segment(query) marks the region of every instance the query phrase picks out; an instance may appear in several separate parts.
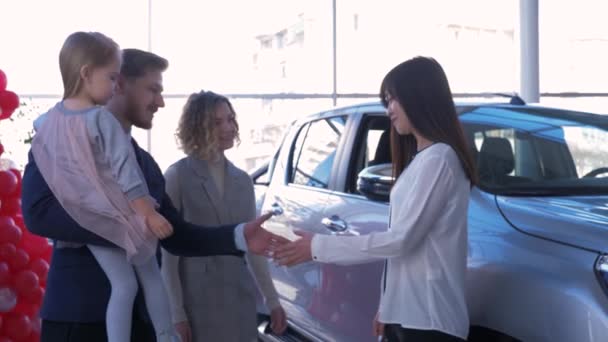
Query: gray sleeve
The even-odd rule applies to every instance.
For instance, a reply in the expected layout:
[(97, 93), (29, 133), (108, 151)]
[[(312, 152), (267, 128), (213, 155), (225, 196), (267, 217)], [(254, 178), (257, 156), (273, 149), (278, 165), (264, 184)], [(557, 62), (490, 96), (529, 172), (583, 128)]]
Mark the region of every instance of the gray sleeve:
[[(161, 272), (169, 299), (173, 323), (178, 323), (188, 321), (188, 316), (185, 310), (183, 297), (182, 282), (179, 271), (180, 256), (174, 255), (162, 248), (162, 253)], [(165, 180), (165, 189), (166, 193), (170, 198), (175, 207), (179, 212), (183, 211), (181, 195), (179, 161), (169, 167), (164, 174)]]
[(88, 133), (94, 146), (93, 151), (96, 155), (95, 157), (106, 163), (110, 168), (115, 179), (129, 200), (140, 198), (149, 194), (137, 162), (129, 136), (114, 115), (104, 108), (96, 108), (93, 112), (88, 114), (86, 121)]
[(183, 212), (181, 193), (180, 179), (183, 175), (183, 172), (180, 172), (181, 167), (180, 169), (181, 160), (172, 165), (166, 170), (164, 174), (165, 184), (165, 191), (175, 208), (181, 213)]
[(34, 120), (33, 125), (35, 133), (36, 132), (38, 131), (46, 119), (47, 119), (48, 113), (44, 113)]
[[(246, 253), (245, 256), (247, 259), (250, 269), (254, 276), (257, 285), (263, 296), (266, 307), (271, 311), (280, 306), (279, 297), (270, 274), (267, 257)], [(254, 189), (253, 183), (249, 175), (245, 174), (242, 176), (246, 177), (249, 183), (247, 187), (247, 195), (250, 200), (248, 220), (253, 220), (256, 216), (256, 207)]]

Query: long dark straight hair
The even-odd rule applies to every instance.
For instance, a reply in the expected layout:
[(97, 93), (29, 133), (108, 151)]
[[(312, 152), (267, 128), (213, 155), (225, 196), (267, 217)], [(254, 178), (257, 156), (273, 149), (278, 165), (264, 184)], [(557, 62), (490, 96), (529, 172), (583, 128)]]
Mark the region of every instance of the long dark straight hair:
[[(436, 60), (426, 57), (415, 57), (396, 66), (385, 76), (381, 84), (380, 97), (384, 107), (388, 106), (387, 95), (397, 100), (404, 110), (411, 124), (418, 133), (431, 141), (444, 143), (452, 147), (458, 156), (467, 175), (472, 185), (477, 184), (478, 180), (476, 168), (466, 142), (462, 126), (458, 118), (447, 78), (443, 69)], [(411, 162), (417, 150), (416, 141), (412, 133), (401, 137), (392, 126), (391, 131), (391, 145), (393, 165), (393, 174), (397, 177)]]

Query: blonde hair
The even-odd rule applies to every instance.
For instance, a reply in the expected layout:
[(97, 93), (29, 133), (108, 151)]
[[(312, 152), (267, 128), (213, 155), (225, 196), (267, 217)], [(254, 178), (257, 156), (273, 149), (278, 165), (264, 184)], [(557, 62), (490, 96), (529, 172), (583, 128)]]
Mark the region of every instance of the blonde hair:
[(120, 48), (112, 39), (98, 32), (75, 32), (68, 36), (61, 49), (59, 57), (59, 64), (64, 87), (64, 92), (63, 99), (71, 97), (77, 94), (80, 90), (82, 86), (80, 71), (83, 66), (88, 65), (95, 67), (99, 67), (107, 65), (112, 62), (114, 58), (120, 58)]
[(208, 91), (202, 91), (190, 95), (183, 109), (176, 134), (178, 143), (185, 154), (205, 160), (213, 159), (220, 154), (217, 132), (214, 127), (215, 114), (219, 105), (223, 102), (227, 104), (234, 116), (233, 118), (236, 131), (235, 140), (238, 144), (240, 142), (239, 133), (239, 127), (236, 118), (236, 114), (230, 101), (224, 96)]

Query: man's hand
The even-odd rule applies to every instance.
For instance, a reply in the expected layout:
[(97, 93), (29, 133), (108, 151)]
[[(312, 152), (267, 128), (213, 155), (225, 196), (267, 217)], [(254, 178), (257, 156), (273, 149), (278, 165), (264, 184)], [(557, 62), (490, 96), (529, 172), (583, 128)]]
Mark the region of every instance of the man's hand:
[(282, 266), (292, 266), (312, 260), (311, 242), (314, 234), (307, 232), (295, 230), (294, 233), (302, 238), (285, 244), (281, 246), (277, 247), (273, 257), (278, 264)]
[(286, 314), (284, 310), (280, 305), (271, 311), (271, 328), (274, 334), (281, 335), (284, 333), (287, 327), (287, 321)]
[(254, 220), (249, 222), (244, 225), (244, 236), (247, 243), (248, 251), (252, 253), (269, 257), (273, 255), (275, 248), (290, 241), (285, 238), (274, 234), (262, 228), (262, 224), (272, 216), (272, 213), (267, 213), (260, 216)]
[(176, 332), (180, 335), (181, 339), (182, 342), (192, 342), (192, 335), (190, 326), (188, 321), (181, 321), (183, 322), (176, 323), (174, 324)]

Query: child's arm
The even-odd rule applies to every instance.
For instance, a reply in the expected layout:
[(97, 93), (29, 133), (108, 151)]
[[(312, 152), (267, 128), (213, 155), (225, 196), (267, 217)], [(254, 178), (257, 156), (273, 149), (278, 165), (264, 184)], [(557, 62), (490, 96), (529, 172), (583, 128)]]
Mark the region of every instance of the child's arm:
[(129, 136), (114, 115), (104, 108), (100, 109), (87, 117), (87, 129), (93, 145), (94, 152), (102, 155), (104, 161), (108, 163), (114, 179), (130, 202), (133, 209), (145, 218), (146, 225), (157, 238), (163, 239), (172, 234), (173, 228), (164, 217), (157, 213), (154, 206), (154, 200), (149, 194), (141, 169), (137, 162)]
[(151, 201), (147, 187), (133, 150), (130, 137), (114, 115), (105, 108), (100, 108), (86, 117), (87, 129), (94, 154), (99, 155), (108, 165), (115, 181), (126, 196), (131, 201), (143, 197), (149, 197)]

